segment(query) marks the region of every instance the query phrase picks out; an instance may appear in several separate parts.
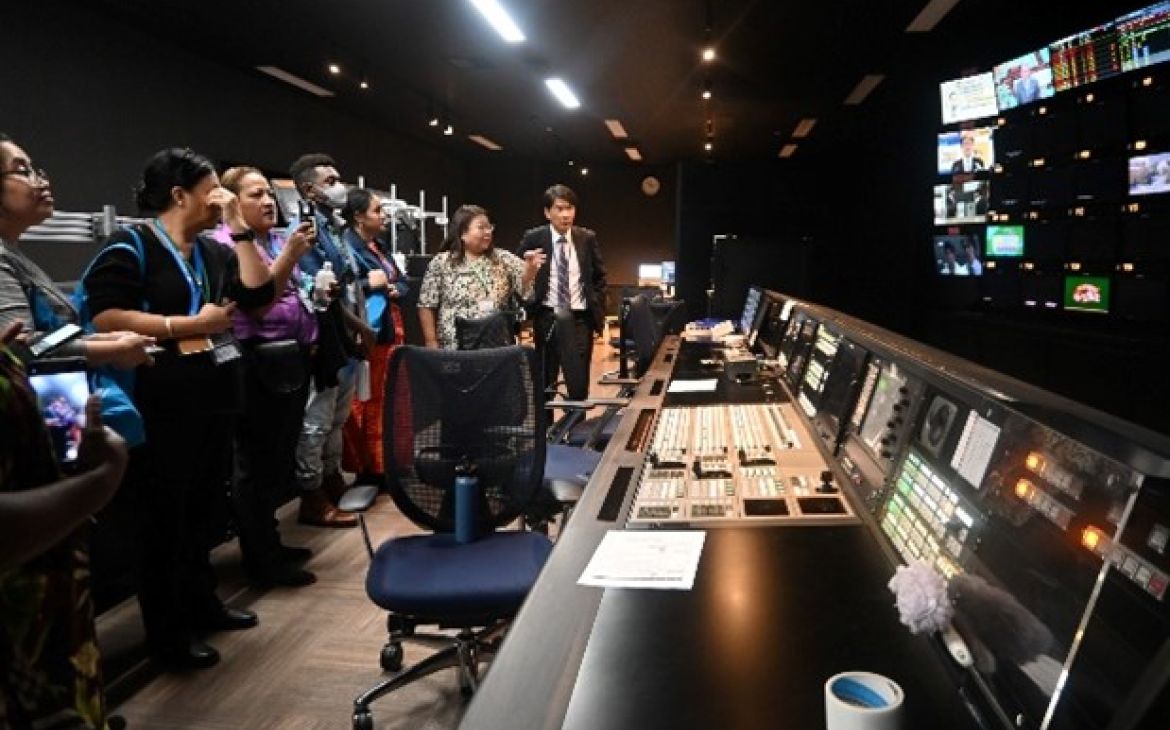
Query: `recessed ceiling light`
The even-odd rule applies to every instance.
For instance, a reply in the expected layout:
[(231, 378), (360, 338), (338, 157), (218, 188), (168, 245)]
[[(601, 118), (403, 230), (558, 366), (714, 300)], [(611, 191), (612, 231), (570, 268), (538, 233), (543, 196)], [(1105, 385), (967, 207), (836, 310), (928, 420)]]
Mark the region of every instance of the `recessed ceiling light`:
[(336, 94), (333, 92), (288, 72), (281, 68), (275, 66), (265, 65), (256, 67), (257, 70), (279, 80), (320, 97), (332, 97)]
[(575, 165), (575, 161), (573, 160), (568, 160), (567, 164), (571, 167)]
[(784, 158), (788, 158), (792, 156), (797, 149), (797, 144), (785, 144), (781, 149), (779, 153), (779, 157)]
[(710, 62), (714, 60), (716, 56), (716, 53), (714, 47), (706, 47), (702, 52), (701, 57), (704, 62)]
[(565, 108), (570, 109), (576, 109), (580, 107), (580, 102), (576, 96), (566, 83), (562, 79), (556, 78), (550, 78), (545, 81), (547, 87), (550, 91)]
[(844, 102), (847, 105), (860, 105), (870, 93), (884, 80), (885, 76), (880, 74), (870, 74), (863, 77), (857, 85), (846, 98)]
[(586, 167), (582, 167), (580, 170), (580, 174), (583, 176), (587, 176), (589, 173), (589, 169)]
[(628, 135), (621, 122), (616, 119), (607, 119), (603, 121), (610, 133), (615, 139), (626, 139)]
[(446, 136), (452, 136), (454, 133), (454, 129), (451, 124), (447, 124), (442, 133)]
[(339, 75), (341, 72), (341, 67), (336, 63), (329, 63), (328, 68), (329, 72), (334, 75)]
[(806, 118), (801, 120), (795, 129), (792, 136), (799, 139), (807, 137), (811, 132), (817, 121), (815, 118)]
[(499, 151), (503, 148), (498, 144), (490, 139), (478, 134), (471, 134), (468, 138), (472, 141), (489, 150), (494, 151)]
[(428, 121), (428, 126), (433, 127), (438, 127), (440, 123), (440, 119), (436, 116), (432, 116)]
[(519, 43), (525, 41), (525, 36), (510, 16), (506, 9), (496, 0), (470, 0), (471, 4), (478, 10), (501, 37), (505, 41), (509, 43)]
[(359, 85), (362, 90), (368, 90), (369, 88), (369, 84), (367, 80), (363, 79), (360, 83)]
[(959, 0), (930, 0), (906, 28), (906, 32), (912, 33), (919, 32), (929, 32), (946, 16)]
[(704, 100), (708, 100), (712, 98), (712, 92), (709, 88), (702, 90), (701, 97)]
[(707, 141), (704, 145), (704, 150), (708, 152), (712, 151), (713, 149), (713, 142), (709, 141)]
[(625, 148), (625, 152), (629, 159), (633, 161), (642, 161), (643, 158), (638, 148), (630, 146)]

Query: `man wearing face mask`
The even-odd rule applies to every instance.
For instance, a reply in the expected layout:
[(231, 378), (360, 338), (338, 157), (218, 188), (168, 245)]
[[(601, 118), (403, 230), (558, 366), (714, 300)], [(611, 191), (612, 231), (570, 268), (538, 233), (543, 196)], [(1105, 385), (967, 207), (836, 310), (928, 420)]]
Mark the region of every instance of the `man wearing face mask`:
[(345, 205), (347, 191), (331, 157), (323, 154), (306, 154), (292, 164), (290, 171), (300, 197), (312, 207), (317, 242), (298, 262), (307, 279), (323, 280), (316, 275), (329, 264), (338, 284), (325, 291), (308, 292), (319, 305), (319, 337), (312, 385), (296, 456), (296, 480), (302, 494), (299, 518), (301, 523), (326, 527), (353, 527), (357, 518), (337, 510), (336, 503), (346, 488), (340, 469), (342, 450), (342, 427), (348, 416), (354, 392), (356, 363), (374, 343), (374, 334), (366, 323), (360, 287), (354, 285), (356, 266), (349, 248), (342, 242), (337, 212)]

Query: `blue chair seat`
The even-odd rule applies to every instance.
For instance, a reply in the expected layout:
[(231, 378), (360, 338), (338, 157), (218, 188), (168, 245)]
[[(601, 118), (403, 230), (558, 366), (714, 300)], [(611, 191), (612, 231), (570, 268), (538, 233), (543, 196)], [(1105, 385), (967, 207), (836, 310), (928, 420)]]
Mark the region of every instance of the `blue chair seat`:
[(450, 620), (456, 617), (507, 617), (516, 612), (533, 585), (552, 548), (547, 536), (531, 532), (495, 532), (468, 544), (458, 544), (450, 533), (411, 536), (389, 540), (378, 548), (367, 573), (366, 592), (374, 603), (391, 612), (417, 616), (440, 616)]
[(544, 483), (547, 491), (560, 503), (575, 503), (580, 499), (585, 487), (601, 460), (601, 452), (557, 444), (551, 444), (546, 447), (546, 458), (544, 476)]

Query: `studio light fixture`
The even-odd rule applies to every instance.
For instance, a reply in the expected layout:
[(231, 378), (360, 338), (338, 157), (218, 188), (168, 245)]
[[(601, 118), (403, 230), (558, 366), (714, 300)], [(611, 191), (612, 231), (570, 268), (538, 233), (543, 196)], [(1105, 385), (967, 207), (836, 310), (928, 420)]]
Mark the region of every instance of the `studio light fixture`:
[(452, 136), (454, 133), (454, 127), (448, 122), (443, 131), (444, 136)]
[(712, 86), (711, 81), (708, 77), (704, 83), (703, 90), (700, 97), (704, 100), (710, 100), (712, 97)]
[(328, 63), (328, 70), (330, 74), (335, 75), (340, 75), (341, 71), (341, 68), (339, 64), (335, 62)]
[(491, 151), (498, 151), (502, 150), (502, 146), (490, 139), (480, 134), (472, 134), (467, 137), (477, 144)]
[(704, 47), (701, 53), (701, 58), (703, 62), (708, 63), (713, 62), (716, 57), (715, 47), (713, 41), (713, 27), (714, 25), (712, 0), (707, 0), (706, 4), (706, 8), (704, 32)]
[(779, 158), (789, 158), (793, 156), (797, 149), (797, 145), (789, 143), (783, 146), (779, 153)]
[(703, 148), (707, 152), (713, 151), (714, 144), (712, 140), (708, 139), (704, 144)]
[(567, 84), (561, 78), (550, 78), (545, 81), (546, 86), (556, 99), (567, 109), (576, 109), (580, 107), (580, 101)]
[(705, 62), (711, 62), (715, 60), (716, 56), (716, 52), (714, 46), (709, 46), (704, 48), (701, 55), (701, 59)]
[(614, 139), (623, 140), (628, 138), (628, 134), (620, 121), (616, 119), (607, 119), (603, 122)]
[(256, 70), (316, 96), (326, 98), (335, 96), (334, 92), (326, 89), (307, 80), (291, 73), (279, 67), (268, 65), (256, 66)]
[(805, 118), (800, 121), (796, 127), (792, 135), (794, 138), (801, 139), (806, 138), (811, 132), (817, 121), (815, 118)]
[(519, 43), (526, 40), (525, 36), (503, 6), (496, 0), (470, 0), (471, 4), (478, 10), (503, 40), (509, 43)]
[(359, 86), (362, 90), (368, 90), (369, 88), (369, 84), (368, 80), (363, 78), (360, 83)]
[(589, 169), (586, 167), (582, 167), (580, 170), (580, 174), (583, 176), (587, 176), (589, 173)]
[(440, 123), (438, 116), (432, 116), (428, 121), (428, 126), (433, 127), (438, 127)]
[(630, 146), (625, 148), (625, 153), (630, 160), (635, 162), (640, 161), (643, 159), (642, 155), (637, 147)]

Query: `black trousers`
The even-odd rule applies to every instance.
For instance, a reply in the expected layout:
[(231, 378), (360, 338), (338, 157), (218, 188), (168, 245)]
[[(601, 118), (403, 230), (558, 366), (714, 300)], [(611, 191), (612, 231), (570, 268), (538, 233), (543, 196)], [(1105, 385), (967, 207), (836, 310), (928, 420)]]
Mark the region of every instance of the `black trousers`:
[[(309, 389), (308, 379), (297, 389), (284, 393), (268, 385), (256, 365), (249, 362), (246, 367), (243, 411), (237, 424), (235, 475), (233, 502), (245, 566), (252, 570), (263, 570), (272, 567), (279, 559), (280, 539), (274, 514), (276, 508), (296, 493), (293, 482), (297, 444), (300, 436)], [(301, 353), (292, 356), (302, 358), (308, 373), (308, 354)]]
[[(566, 335), (562, 332), (558, 332), (554, 326), (555, 315), (553, 310), (544, 306), (540, 306), (534, 318), (535, 342), (542, 359), (546, 389), (556, 383), (561, 366), (560, 343), (557, 339)], [(589, 311), (573, 311), (573, 331), (569, 334), (573, 339), (573, 349), (582, 360), (585, 374), (589, 374), (593, 345), (593, 333)], [(581, 400), (588, 398), (588, 375), (583, 383), (569, 388), (568, 399)]]
[(142, 510), (142, 545), (138, 594), (149, 648), (156, 653), (184, 650), (194, 635), (194, 626), (199, 617), (223, 610), (215, 591), (216, 580), (210, 561), (210, 548), (224, 537), (226, 527), (234, 415), (221, 411), (166, 407), (164, 395), (138, 399), (146, 427), (147, 441), (132, 454), (132, 476)]

